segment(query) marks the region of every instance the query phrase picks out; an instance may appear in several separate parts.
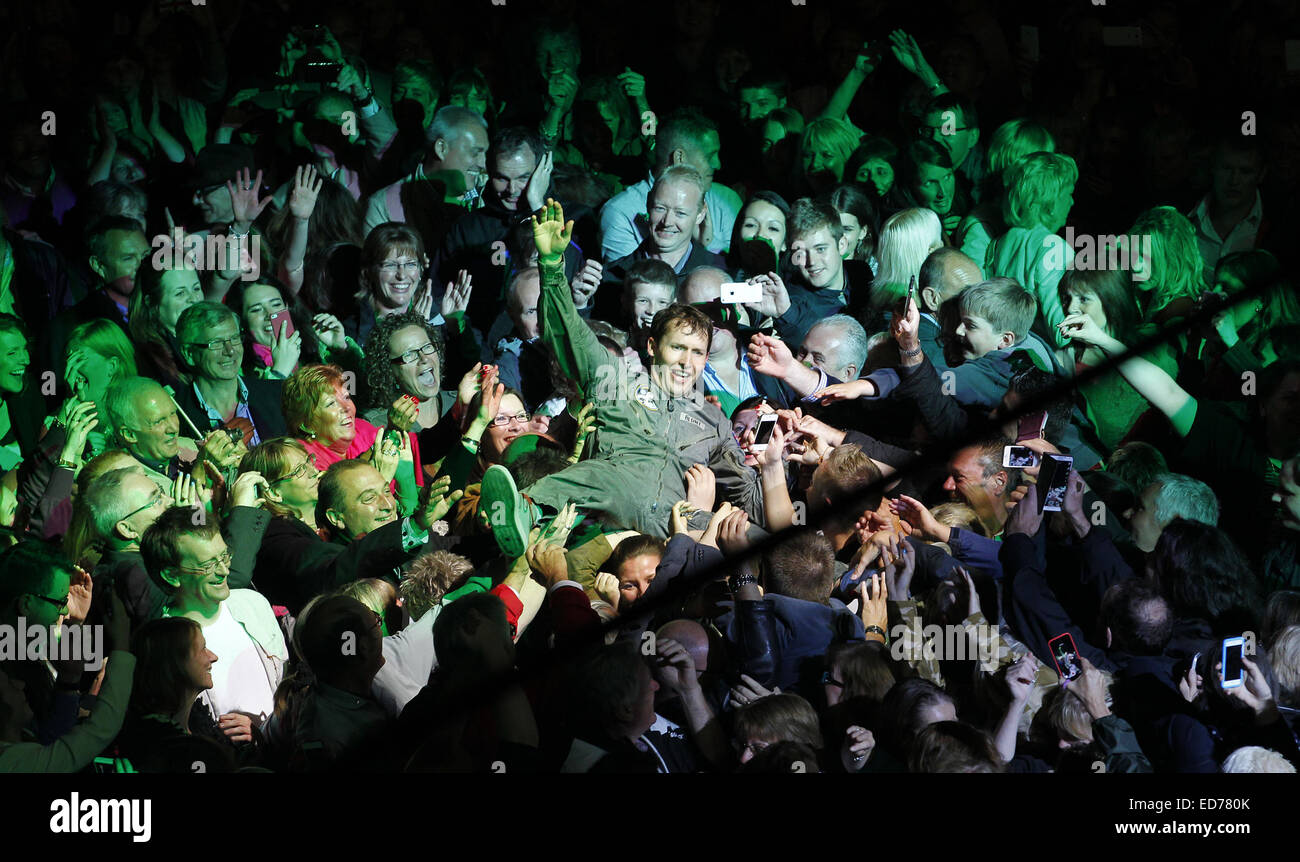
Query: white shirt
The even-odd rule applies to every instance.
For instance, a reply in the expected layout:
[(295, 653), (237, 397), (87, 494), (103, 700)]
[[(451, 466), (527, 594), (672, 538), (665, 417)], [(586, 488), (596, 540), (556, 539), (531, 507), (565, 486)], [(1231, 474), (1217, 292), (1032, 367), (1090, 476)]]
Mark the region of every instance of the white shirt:
[(260, 656), (260, 648), (230, 612), (224, 601), (216, 619), (202, 630), (209, 650), (219, 657), (212, 667), (213, 688), (207, 693), (217, 716), (238, 711), (257, 717), (263, 723), (274, 711), (274, 690), (268, 678)]

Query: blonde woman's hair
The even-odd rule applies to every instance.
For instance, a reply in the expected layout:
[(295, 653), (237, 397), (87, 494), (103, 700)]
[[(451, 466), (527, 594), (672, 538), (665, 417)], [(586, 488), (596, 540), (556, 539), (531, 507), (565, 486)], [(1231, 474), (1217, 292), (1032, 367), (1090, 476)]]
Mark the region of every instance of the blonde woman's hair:
[(879, 267), (872, 284), (873, 302), (878, 306), (891, 306), (906, 295), (909, 279), (918, 274), (928, 255), (943, 245), (941, 221), (935, 212), (927, 208), (909, 208), (896, 213), (887, 220), (882, 227), (876, 253)]

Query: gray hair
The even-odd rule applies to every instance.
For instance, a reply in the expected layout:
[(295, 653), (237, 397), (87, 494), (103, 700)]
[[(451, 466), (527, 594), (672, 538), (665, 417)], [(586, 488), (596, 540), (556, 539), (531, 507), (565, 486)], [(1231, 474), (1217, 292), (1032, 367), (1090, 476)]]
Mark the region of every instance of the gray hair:
[(465, 107), (448, 105), (441, 108), (435, 113), (433, 121), (426, 131), (426, 141), (431, 146), (440, 139), (451, 142), (461, 127), (476, 123), (486, 132), (487, 124), (482, 115), (477, 112)]
[(128, 425), (127, 419), (133, 420), (136, 415), (135, 403), (138, 397), (155, 389), (162, 390), (161, 384), (149, 377), (137, 376), (122, 380), (108, 390), (103, 407), (108, 415), (109, 425), (120, 438), (120, 431)]
[(127, 499), (123, 489), (123, 482), (132, 475), (148, 477), (138, 465), (114, 469), (96, 478), (84, 492), (79, 495), (78, 504), (84, 505), (91, 514), (93, 527), (98, 538), (104, 540), (111, 538), (118, 523), (131, 514), (134, 508)]
[(844, 314), (835, 314), (820, 320), (813, 328), (821, 326), (835, 326), (841, 331), (842, 339), (838, 346), (834, 370), (841, 370), (851, 365), (861, 372), (867, 359), (868, 351), (868, 337), (862, 325), (854, 317)]
[(1234, 751), (1222, 762), (1221, 771), (1225, 773), (1296, 773), (1296, 768), (1283, 755), (1276, 751), (1258, 746), (1245, 746)]
[(1160, 487), (1154, 498), (1154, 516), (1158, 524), (1166, 524), (1177, 518), (1194, 521), (1216, 527), (1220, 513), (1219, 503), (1213, 490), (1204, 482), (1182, 474), (1162, 473), (1154, 480)]

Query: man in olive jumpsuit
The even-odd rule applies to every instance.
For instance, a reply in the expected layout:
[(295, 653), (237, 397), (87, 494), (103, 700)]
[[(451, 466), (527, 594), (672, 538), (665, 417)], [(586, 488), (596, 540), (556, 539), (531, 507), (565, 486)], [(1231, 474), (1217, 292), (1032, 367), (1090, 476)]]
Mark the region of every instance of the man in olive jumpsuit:
[(686, 497), (685, 471), (695, 464), (706, 464), (715, 474), (719, 497), (746, 511), (754, 524), (763, 525), (763, 501), (759, 473), (745, 465), (727, 418), (696, 389), (696, 382), (705, 365), (711, 343), (712, 323), (700, 310), (678, 303), (656, 314), (647, 348), (653, 361), (649, 372), (629, 372), (598, 340), (576, 311), (563, 267), (563, 253), (569, 241), (573, 223), (565, 224), (561, 207), (549, 201), (543, 217), (533, 222), (542, 284), (539, 312), (542, 332), (564, 372), (580, 385), (584, 398), (595, 403), (598, 423), (594, 456), (528, 486), (526, 495), (532, 506), (522, 499), (504, 467), (491, 467), (484, 478), (482, 499), (499, 544), (509, 556), (521, 555), (530, 528), (539, 518), (556, 512), (567, 503), (613, 527), (667, 538), (672, 506)]

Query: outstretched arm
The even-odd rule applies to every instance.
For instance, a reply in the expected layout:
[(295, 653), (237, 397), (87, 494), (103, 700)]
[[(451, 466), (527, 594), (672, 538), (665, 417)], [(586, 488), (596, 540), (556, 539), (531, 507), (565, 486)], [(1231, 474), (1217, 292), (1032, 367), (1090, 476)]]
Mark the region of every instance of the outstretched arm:
[(562, 206), (549, 197), (540, 217), (532, 216), (533, 235), (538, 251), (538, 263), (541, 273), (541, 295), (539, 305), (539, 316), (543, 341), (553, 352), (562, 371), (580, 386), (584, 400), (591, 400), (602, 366), (611, 366), (609, 354), (580, 316), (574, 304), (571, 288), (565, 276), (564, 253), (569, 244), (573, 230), (573, 221), (565, 222)]

